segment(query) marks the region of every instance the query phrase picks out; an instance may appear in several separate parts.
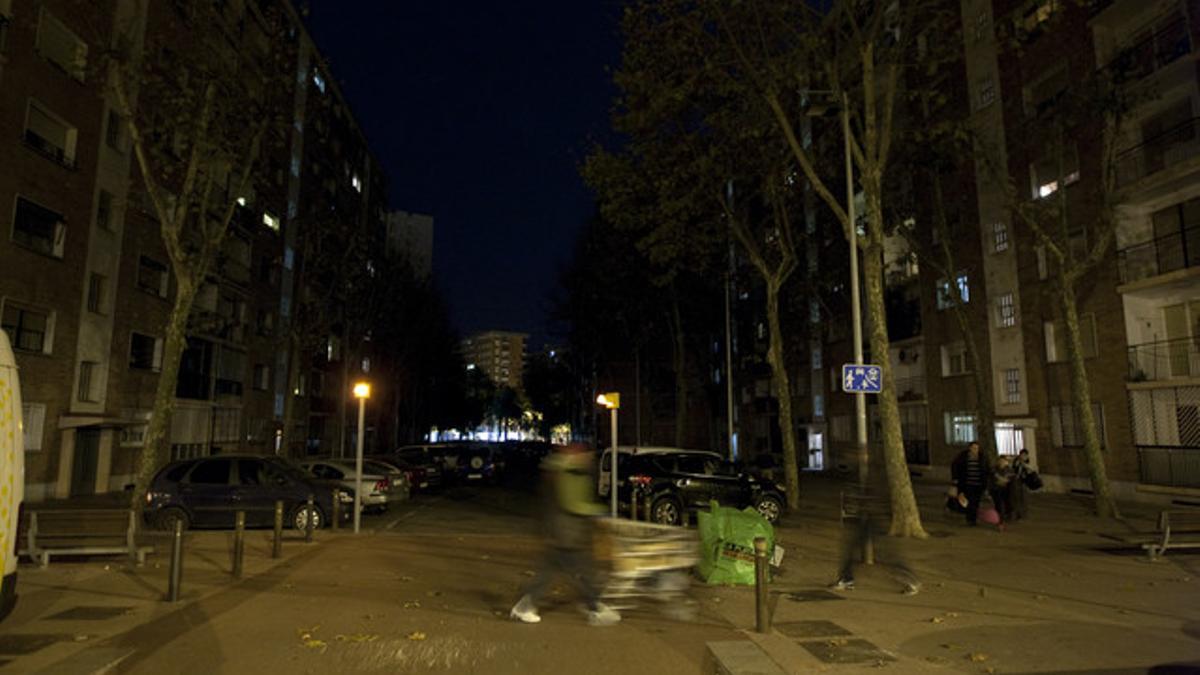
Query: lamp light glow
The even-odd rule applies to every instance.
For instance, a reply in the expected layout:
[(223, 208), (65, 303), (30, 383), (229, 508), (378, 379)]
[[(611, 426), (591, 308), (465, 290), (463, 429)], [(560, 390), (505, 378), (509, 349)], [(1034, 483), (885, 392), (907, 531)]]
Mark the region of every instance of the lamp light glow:
[(362, 399), (366, 399), (370, 397), (370, 384), (366, 382), (359, 382), (354, 385), (353, 393), (356, 398)]

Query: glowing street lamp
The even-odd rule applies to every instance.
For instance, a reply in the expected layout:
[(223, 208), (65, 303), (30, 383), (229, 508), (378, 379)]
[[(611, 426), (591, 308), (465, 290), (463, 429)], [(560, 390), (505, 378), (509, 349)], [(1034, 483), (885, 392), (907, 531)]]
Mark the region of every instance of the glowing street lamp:
[(610, 410), (611, 438), (611, 447), (610, 456), (611, 470), (610, 475), (611, 483), (610, 490), (611, 516), (616, 519), (618, 506), (617, 492), (618, 488), (618, 464), (617, 457), (618, 453), (617, 442), (618, 420), (618, 410), (620, 406), (620, 395), (616, 392), (601, 393), (596, 400), (598, 404)]
[(366, 401), (370, 396), (370, 384), (366, 382), (357, 382), (353, 388), (353, 395), (359, 400), (358, 419), (358, 428), (356, 448), (356, 468), (354, 506), (354, 519), (353, 532), (358, 535), (360, 529), (363, 462), (365, 423), (365, 407)]

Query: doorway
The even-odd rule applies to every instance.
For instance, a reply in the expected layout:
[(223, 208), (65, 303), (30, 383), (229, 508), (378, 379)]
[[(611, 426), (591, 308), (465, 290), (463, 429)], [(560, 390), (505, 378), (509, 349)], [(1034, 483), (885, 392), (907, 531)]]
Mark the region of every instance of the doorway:
[(824, 469), (824, 456), (823, 435), (822, 431), (810, 428), (808, 432), (808, 463), (807, 470), (820, 471)]
[(91, 495), (96, 493), (96, 483), (98, 468), (100, 437), (100, 429), (90, 428), (76, 430), (71, 478), (70, 495), (74, 496)]

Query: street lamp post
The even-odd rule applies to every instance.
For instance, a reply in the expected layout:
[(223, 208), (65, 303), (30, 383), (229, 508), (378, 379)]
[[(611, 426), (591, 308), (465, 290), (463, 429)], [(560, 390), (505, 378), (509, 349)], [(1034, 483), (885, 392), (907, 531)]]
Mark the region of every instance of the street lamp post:
[(358, 413), (358, 428), (356, 445), (354, 511), (353, 532), (358, 535), (360, 529), (363, 461), (365, 425), (365, 404), (370, 395), (370, 384), (365, 381), (354, 384), (353, 393), (359, 402)]
[(598, 395), (596, 402), (610, 410), (610, 435), (611, 439), (610, 462), (610, 494), (611, 514), (612, 518), (617, 518), (618, 500), (617, 496), (618, 486), (618, 447), (617, 443), (618, 421), (618, 410), (620, 406), (620, 394), (615, 392), (609, 392)]

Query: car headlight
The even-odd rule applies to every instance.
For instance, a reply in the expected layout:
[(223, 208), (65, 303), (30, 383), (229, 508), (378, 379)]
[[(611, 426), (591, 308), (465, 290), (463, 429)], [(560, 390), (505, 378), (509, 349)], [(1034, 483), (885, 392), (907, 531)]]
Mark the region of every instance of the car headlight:
[(337, 494), (339, 502), (344, 503), (352, 503), (354, 499), (352, 494), (348, 492), (339, 490)]
[(786, 494), (786, 490), (785, 486), (779, 483), (773, 483), (775, 489), (782, 493)]

